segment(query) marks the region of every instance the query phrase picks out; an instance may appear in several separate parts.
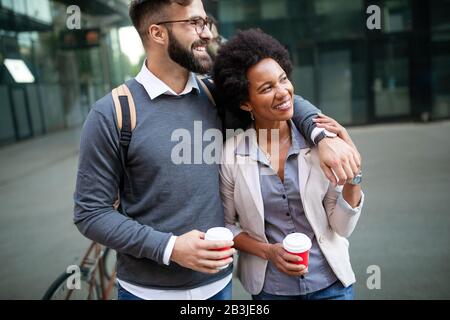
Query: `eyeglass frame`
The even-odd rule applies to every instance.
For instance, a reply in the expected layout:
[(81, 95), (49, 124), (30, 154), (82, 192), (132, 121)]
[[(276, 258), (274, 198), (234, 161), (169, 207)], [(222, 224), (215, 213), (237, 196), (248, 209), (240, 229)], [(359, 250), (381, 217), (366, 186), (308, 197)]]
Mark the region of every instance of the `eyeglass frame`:
[[(198, 35), (200, 36), (200, 34), (204, 32), (206, 26), (208, 26), (208, 28), (210, 31), (213, 24), (213, 23), (208, 17), (204, 18), (200, 17), (197, 17), (195, 18), (180, 20), (165, 21), (154, 24), (156, 25), (160, 25), (172, 23), (191, 22), (191, 24), (195, 26), (195, 30)], [(198, 27), (197, 21), (203, 21), (203, 25), (201, 28), (200, 32), (197, 30), (199, 26)], [(192, 24), (193, 21), (195, 23), (193, 24)]]

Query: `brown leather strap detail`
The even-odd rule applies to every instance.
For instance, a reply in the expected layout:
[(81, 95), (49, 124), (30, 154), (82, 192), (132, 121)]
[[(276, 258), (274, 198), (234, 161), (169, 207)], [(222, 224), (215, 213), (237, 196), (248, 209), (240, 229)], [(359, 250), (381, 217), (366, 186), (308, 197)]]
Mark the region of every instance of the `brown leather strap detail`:
[(121, 108), (119, 100), (119, 95), (118, 88), (116, 88), (112, 90), (112, 95), (114, 103), (116, 116), (116, 119), (119, 130), (121, 130), (122, 126), (122, 115)]
[(128, 87), (124, 84), (123, 84), (118, 87), (112, 90), (112, 94), (114, 102), (117, 120), (117, 122), (119, 130), (122, 129), (122, 115), (120, 103), (119, 98), (119, 96), (127, 96), (129, 104), (130, 115), (131, 119), (131, 130), (134, 130), (136, 126), (136, 109), (134, 101), (130, 91)]
[[(206, 93), (211, 102), (215, 105), (216, 105), (216, 103), (209, 89), (208, 88), (199, 76), (197, 76), (198, 81)], [(209, 81), (211, 80), (206, 80)]]

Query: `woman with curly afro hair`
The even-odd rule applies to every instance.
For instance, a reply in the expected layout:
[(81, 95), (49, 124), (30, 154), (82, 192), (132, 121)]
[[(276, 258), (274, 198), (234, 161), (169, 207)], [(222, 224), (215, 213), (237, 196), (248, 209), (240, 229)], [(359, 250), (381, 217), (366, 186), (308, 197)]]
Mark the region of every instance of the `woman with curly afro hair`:
[[(292, 67), (287, 50), (274, 38), (258, 29), (251, 29), (239, 33), (220, 48), (213, 71), (215, 84), (227, 102), (226, 106), (241, 122), (246, 131), (226, 140), (220, 169), (221, 193), (225, 211), (225, 225), (233, 232), (235, 248), (240, 251), (237, 272), (244, 287), (256, 300), (275, 299), (353, 299), (352, 285), (356, 279), (350, 263), (347, 238), (351, 235), (359, 218), (364, 200), (359, 179), (353, 179), (342, 186), (334, 187), (321, 169), (317, 148), (310, 148), (301, 134), (292, 122), (294, 94), (294, 88), (289, 79)], [(327, 127), (356, 149), (346, 130), (334, 120), (324, 116)]]

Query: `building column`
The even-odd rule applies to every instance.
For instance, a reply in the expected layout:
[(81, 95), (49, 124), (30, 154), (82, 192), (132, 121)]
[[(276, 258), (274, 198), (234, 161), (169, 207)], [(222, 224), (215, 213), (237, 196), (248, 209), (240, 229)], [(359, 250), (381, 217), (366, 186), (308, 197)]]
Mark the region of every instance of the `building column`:
[(411, 0), (412, 8), (412, 16), (413, 25), (410, 44), (411, 48), (410, 65), (410, 86), (411, 108), (412, 115), (415, 120), (424, 121), (428, 121), (431, 115), (432, 109), (432, 76), (431, 72), (432, 68), (431, 61), (431, 34), (430, 7), (431, 5), (429, 1), (415, 0)]

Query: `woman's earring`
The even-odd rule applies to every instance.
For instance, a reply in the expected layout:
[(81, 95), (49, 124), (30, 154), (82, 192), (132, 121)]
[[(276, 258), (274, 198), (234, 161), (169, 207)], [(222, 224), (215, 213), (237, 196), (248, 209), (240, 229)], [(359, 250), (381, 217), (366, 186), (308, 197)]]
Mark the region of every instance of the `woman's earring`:
[(251, 116), (252, 121), (256, 120), (255, 119), (253, 115), (252, 111), (249, 111)]

